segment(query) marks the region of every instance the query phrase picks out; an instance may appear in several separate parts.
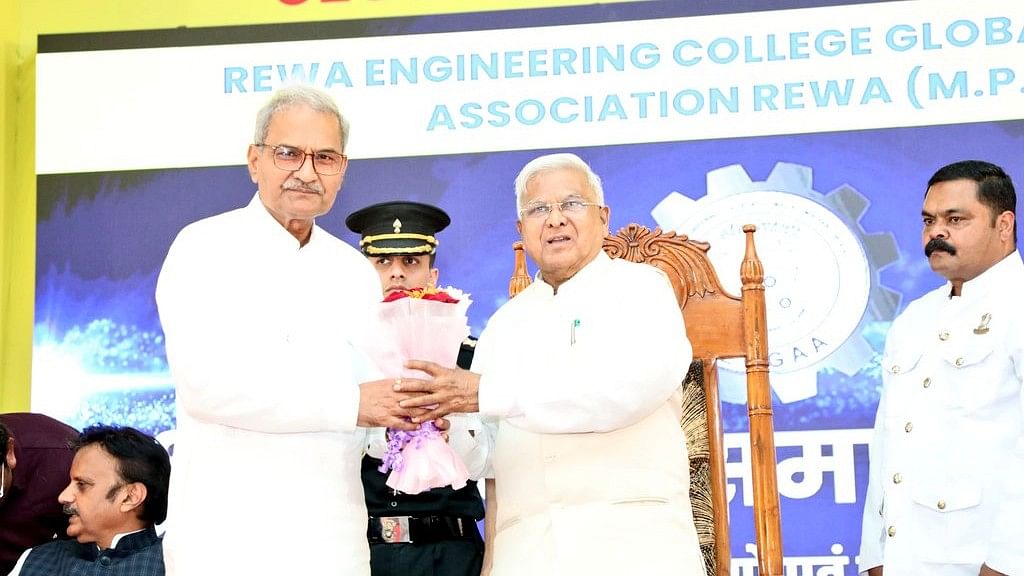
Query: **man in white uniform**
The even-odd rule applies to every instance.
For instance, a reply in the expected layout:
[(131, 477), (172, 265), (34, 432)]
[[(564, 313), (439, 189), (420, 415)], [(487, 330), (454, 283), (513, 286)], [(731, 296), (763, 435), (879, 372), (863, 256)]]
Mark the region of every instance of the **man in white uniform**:
[(539, 268), (539, 280), (502, 307), (490, 320), (478, 344), (472, 372), (446, 369), (429, 363), (413, 363), (436, 377), (432, 382), (403, 382), (401, 389), (431, 393), (402, 403), (408, 406), (439, 405), (424, 418), (451, 412), (478, 412), (500, 419), (493, 459), (497, 511), (491, 576), (544, 575), (705, 574), (688, 496), (688, 464), (685, 439), (679, 427), (680, 386), (692, 357), (678, 305), (666, 276), (652, 266), (611, 259), (602, 251), (610, 217), (598, 176), (575, 154), (554, 154), (528, 162), (516, 179), (519, 229), (527, 252)]
[(168, 576), (317, 574), (322, 575), (368, 575), (367, 519), (360, 479), (360, 464), (365, 435), (360, 426), (413, 427), (401, 418), (413, 414), (399, 408), (393, 380), (366, 382), (372, 374), (359, 346), (381, 294), (378, 278), (364, 256), (314, 224), (314, 218), (329, 211), (344, 180), (348, 126), (328, 94), (301, 85), (276, 92), (258, 114), (255, 139), (247, 154), (249, 174), (259, 190), (248, 206), (193, 223), (181, 231), (171, 247), (159, 278), (156, 296), (177, 394), (177, 430), (165, 547)]
[(948, 283), (911, 303), (889, 329), (883, 361), (883, 389), (870, 450), (870, 481), (864, 511), (860, 571), (875, 576), (931, 576), (1024, 575), (1024, 309), (1021, 305), (1024, 265), (1016, 249), (1015, 192), (1011, 180), (1001, 168), (983, 161), (964, 161), (942, 167), (929, 181), (922, 211), (924, 250), (932, 269)]

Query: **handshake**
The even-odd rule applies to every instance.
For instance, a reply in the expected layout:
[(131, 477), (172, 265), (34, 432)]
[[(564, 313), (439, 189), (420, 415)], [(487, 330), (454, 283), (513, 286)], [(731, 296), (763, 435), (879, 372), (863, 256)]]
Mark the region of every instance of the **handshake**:
[(357, 425), (363, 427), (384, 427), (403, 430), (415, 430), (421, 423), (441, 419), (452, 413), (473, 413), (479, 410), (478, 392), (480, 375), (460, 368), (447, 368), (432, 362), (411, 359), (404, 367), (425, 372), (433, 379), (401, 378), (372, 381), (361, 384)]

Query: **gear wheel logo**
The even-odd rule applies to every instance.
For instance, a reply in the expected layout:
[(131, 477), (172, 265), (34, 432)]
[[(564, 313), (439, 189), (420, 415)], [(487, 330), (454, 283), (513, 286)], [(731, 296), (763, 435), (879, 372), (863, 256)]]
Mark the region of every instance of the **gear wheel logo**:
[[(772, 388), (783, 404), (816, 396), (818, 371), (828, 367), (853, 376), (870, 361), (875, 352), (861, 334), (867, 323), (892, 320), (900, 302), (900, 293), (881, 285), (878, 272), (899, 258), (894, 236), (887, 232), (868, 234), (859, 223), (869, 205), (867, 198), (847, 184), (824, 195), (812, 189), (812, 169), (808, 166), (779, 162), (764, 182), (753, 181), (741, 165), (726, 166), (707, 173), (707, 194), (697, 201), (672, 191), (651, 212), (661, 229), (674, 230), (711, 243), (709, 256), (722, 278), (724, 288), (732, 294), (740, 294), (738, 271), (744, 248), (742, 224), (756, 223), (758, 252), (764, 265)], [(745, 368), (741, 360), (722, 361), (720, 374), (721, 400), (736, 403), (746, 402)]]

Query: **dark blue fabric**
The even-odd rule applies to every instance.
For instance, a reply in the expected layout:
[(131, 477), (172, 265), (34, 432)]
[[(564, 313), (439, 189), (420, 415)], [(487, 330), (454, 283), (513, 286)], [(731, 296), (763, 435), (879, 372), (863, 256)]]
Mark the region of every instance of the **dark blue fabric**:
[(165, 575), (161, 540), (151, 526), (146, 530), (122, 537), (115, 548), (100, 551), (94, 543), (81, 544), (73, 540), (53, 541), (37, 547), (30, 552), (20, 572), (21, 576), (161, 576)]

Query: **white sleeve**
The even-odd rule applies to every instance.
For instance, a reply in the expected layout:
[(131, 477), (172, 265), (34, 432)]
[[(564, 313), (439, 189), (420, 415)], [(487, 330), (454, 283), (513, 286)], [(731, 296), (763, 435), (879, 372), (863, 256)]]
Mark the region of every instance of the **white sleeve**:
[[(1024, 484), (1021, 480), (1024, 475), (1024, 431), (1015, 438), (1010, 453), (1005, 455), (1003, 467), (998, 473), (1003, 479), (1002, 499), (993, 525), (992, 536), (985, 562), (991, 568), (1003, 574), (1024, 574), (1024, 524)], [(1017, 401), (1020, 406), (1020, 414), (1024, 414), (1024, 325), (1018, 322), (1014, 325), (1007, 343), (1018, 393)]]
[(449, 443), (452, 448), (460, 457), (468, 470), (470, 479), (478, 480), (484, 476), (488, 462), (488, 458), (493, 444), (493, 439), (490, 435), (490, 429), (485, 426), (477, 414), (454, 414), (449, 416), (450, 427), (448, 431)]
[(481, 477), (483, 479), (494, 479), (493, 460), (493, 456), (500, 423), (499, 419), (493, 418), (481, 418), (481, 422), (483, 426), (483, 430), (488, 448), (487, 458), (485, 464)]
[(29, 548), (22, 553), (14, 567), (8, 576), (19, 576), (21, 572), (23, 566), (28, 556), (32, 552), (33, 548)]
[[(246, 265), (219, 261), (203, 254), (203, 241), (189, 238), (185, 229), (174, 242), (162, 268), (157, 284), (156, 299), (166, 341), (167, 358), (175, 381), (179, 406), (195, 420), (244, 429), (275, 433), (355, 430), (359, 403), (359, 386), (368, 368), (356, 348), (343, 334), (342, 326), (313, 338), (297, 333), (298, 342), (269, 324), (261, 310), (267, 306), (284, 306), (270, 288), (231, 283), (230, 267)], [(331, 294), (322, 298), (353, 298), (367, 301), (353, 304), (348, 309), (373, 310), (370, 288), (379, 296), (379, 284), (360, 287), (359, 280), (372, 277), (354, 273), (345, 294)], [(346, 318), (360, 326), (367, 321), (362, 317)]]
[(365, 454), (373, 458), (382, 459), (387, 450), (386, 428), (375, 427), (373, 428), (368, 428), (366, 432), (366, 439)]
[(883, 565), (885, 538), (883, 521), (884, 491), (884, 483), (882, 477), (883, 458), (882, 453), (884, 449), (883, 426), (885, 419), (885, 392), (883, 387), (882, 397), (877, 410), (873, 437), (869, 445), (869, 473), (868, 486), (862, 513), (862, 531), (858, 570), (862, 575), (872, 568)]
[[(492, 354), (516, 354), (516, 343), (491, 341), (485, 329), (477, 346), (481, 373), (479, 404), (482, 415), (499, 417), (518, 427), (537, 433), (569, 433), (604, 432), (619, 429), (640, 421), (669, 399), (680, 387), (692, 358), (692, 350), (685, 333), (685, 325), (672, 289), (666, 277), (659, 272), (631, 277), (628, 297), (602, 303), (603, 308), (591, 312), (601, 315), (598, 326), (581, 325), (571, 337), (567, 326), (564, 348), (553, 352), (547, 362), (532, 362), (521, 359), (515, 362), (492, 362)], [(496, 364), (502, 368), (495, 370), (488, 366)]]

